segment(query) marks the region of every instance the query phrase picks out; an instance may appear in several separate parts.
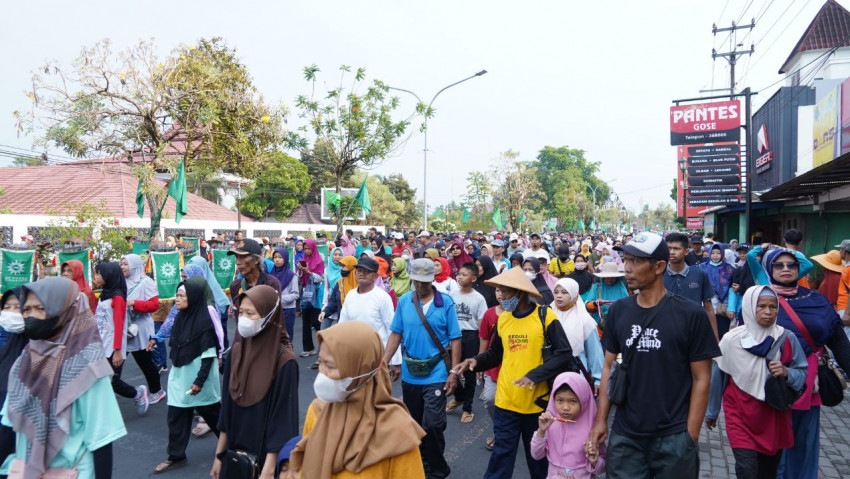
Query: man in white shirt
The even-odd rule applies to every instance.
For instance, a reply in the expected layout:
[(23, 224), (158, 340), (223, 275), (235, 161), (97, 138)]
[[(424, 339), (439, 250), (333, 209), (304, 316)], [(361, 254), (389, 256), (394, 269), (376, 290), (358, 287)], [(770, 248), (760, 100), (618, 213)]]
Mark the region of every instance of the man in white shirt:
[[(390, 328), (394, 315), (394, 310), (391, 298), (387, 292), (380, 288), (376, 287), (376, 281), (378, 274), (378, 263), (373, 259), (364, 256), (358, 262), (355, 269), (356, 278), (358, 283), (358, 288), (349, 292), (345, 297), (339, 319), (339, 323), (354, 320), (362, 321), (374, 327), (386, 348), (390, 333)], [(400, 349), (393, 356), (390, 365), (401, 365), (401, 354)]]

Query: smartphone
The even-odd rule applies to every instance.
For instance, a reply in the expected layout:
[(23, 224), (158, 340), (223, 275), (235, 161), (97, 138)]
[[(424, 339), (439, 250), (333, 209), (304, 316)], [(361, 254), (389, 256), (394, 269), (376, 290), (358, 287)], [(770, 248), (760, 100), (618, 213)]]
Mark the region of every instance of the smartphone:
[(307, 266), (307, 265), (306, 261), (302, 260), (300, 260), (299, 263), (299, 265), (306, 268)]

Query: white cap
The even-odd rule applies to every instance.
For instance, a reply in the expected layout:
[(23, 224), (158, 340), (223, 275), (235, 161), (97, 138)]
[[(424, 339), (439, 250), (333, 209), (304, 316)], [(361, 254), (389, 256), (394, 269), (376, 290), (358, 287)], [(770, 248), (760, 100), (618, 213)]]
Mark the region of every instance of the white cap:
[(518, 236), (517, 233), (511, 233), (509, 239), (511, 241), (513, 241), (518, 240)]
[(393, 238), (396, 239), (404, 239), (404, 237), (403, 233), (399, 232), (397, 232), (393, 234)]
[(417, 236), (420, 237), (431, 237), (431, 233), (427, 231), (423, 231)]

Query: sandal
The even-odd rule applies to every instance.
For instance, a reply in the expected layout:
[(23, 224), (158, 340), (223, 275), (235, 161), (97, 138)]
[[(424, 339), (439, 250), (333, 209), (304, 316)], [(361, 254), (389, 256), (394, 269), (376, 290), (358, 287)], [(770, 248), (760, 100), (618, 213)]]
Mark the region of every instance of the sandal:
[(155, 474), (159, 474), (163, 473), (167, 471), (172, 467), (181, 463), (185, 462), (185, 458), (175, 461), (167, 460), (157, 465), (154, 471)]
[(203, 419), (199, 419), (199, 420), (195, 428), (192, 429), (192, 434), (197, 437), (200, 437), (210, 432), (211, 428)]
[(473, 413), (464, 411), (459, 422), (467, 424), (472, 422), (474, 418), (474, 414)]
[(487, 437), (485, 441), (485, 448), (489, 451), (493, 451), (494, 447), (495, 438), (493, 437)]
[(446, 412), (451, 412), (456, 409), (462, 405), (463, 404), (453, 399), (452, 400), (448, 402), (446, 408)]

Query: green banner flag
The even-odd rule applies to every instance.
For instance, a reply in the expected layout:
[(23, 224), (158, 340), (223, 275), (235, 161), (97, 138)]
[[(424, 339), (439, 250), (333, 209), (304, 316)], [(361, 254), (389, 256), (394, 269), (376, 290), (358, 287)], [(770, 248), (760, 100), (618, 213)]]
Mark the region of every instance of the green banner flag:
[(177, 171), (177, 176), (170, 182), (167, 194), (175, 200), (176, 204), (175, 220), (178, 224), (181, 221), (182, 217), (188, 214), (188, 196), (186, 179), (185, 174), (185, 167), (183, 162), (181, 161)]
[(596, 225), (594, 220), (591, 220), (589, 227), (591, 230), (595, 230), (596, 229)]
[(503, 225), (502, 225), (500, 208), (497, 207), (493, 214), (491, 218), (493, 222), (497, 228), (502, 229)]
[(367, 178), (364, 178), (363, 182), (356, 195), (355, 198), (357, 202), (360, 206), (366, 216), (370, 215), (372, 210), (368, 192), (367, 183)]
[(135, 201), (137, 205), (137, 213), (140, 218), (143, 218), (144, 212), (145, 196), (143, 192), (143, 182), (140, 178), (138, 185)]
[(336, 212), (340, 205), (341, 201), (341, 196), (335, 192), (326, 191), (325, 195), (328, 211), (332, 212)]
[(70, 260), (78, 260), (83, 264), (85, 277), (86, 281), (91, 284), (90, 252), (88, 249), (87, 249), (77, 252), (58, 252), (57, 257), (59, 266), (60, 265)]
[(468, 223), (470, 216), (469, 212), (465, 207), (463, 210), (462, 222), (464, 223)]
[(219, 285), (222, 289), (227, 290), (234, 278), (236, 269), (235, 258), (231, 255), (227, 255), (228, 250), (222, 250), (217, 249), (212, 250), (213, 256), (212, 260), (213, 264), (212, 266), (213, 273)]
[(192, 245), (195, 251), (194, 255), (189, 255), (191, 256), (195, 256), (200, 255), (200, 249), (199, 238), (185, 237), (181, 239), (183, 243), (188, 243)]
[(329, 248), (327, 243), (326, 243), (322, 245), (317, 245), (317, 248), (319, 253), (322, 258), (326, 268), (327, 268), (329, 259)]
[(143, 255), (147, 255), (149, 247), (149, 242), (133, 242), (132, 254)]
[(525, 210), (523, 210), (519, 219), (518, 220), (518, 224), (522, 224), (525, 223), (526, 219), (526, 214)]
[(585, 225), (582, 219), (579, 219), (576, 227), (580, 230), (585, 230)]
[(2, 273), (0, 273), (0, 293), (4, 293), (9, 290), (22, 285), (32, 282), (34, 254), (34, 250), (24, 251), (16, 251), (3, 249), (2, 252)]
[(291, 270), (296, 271), (296, 269), (294, 259), (294, 248), (286, 248), (289, 258), (289, 265)]
[(174, 299), (178, 285), (182, 282), (180, 271), (180, 252), (151, 252), (152, 265), (152, 269), (157, 286), (160, 300), (167, 300)]

